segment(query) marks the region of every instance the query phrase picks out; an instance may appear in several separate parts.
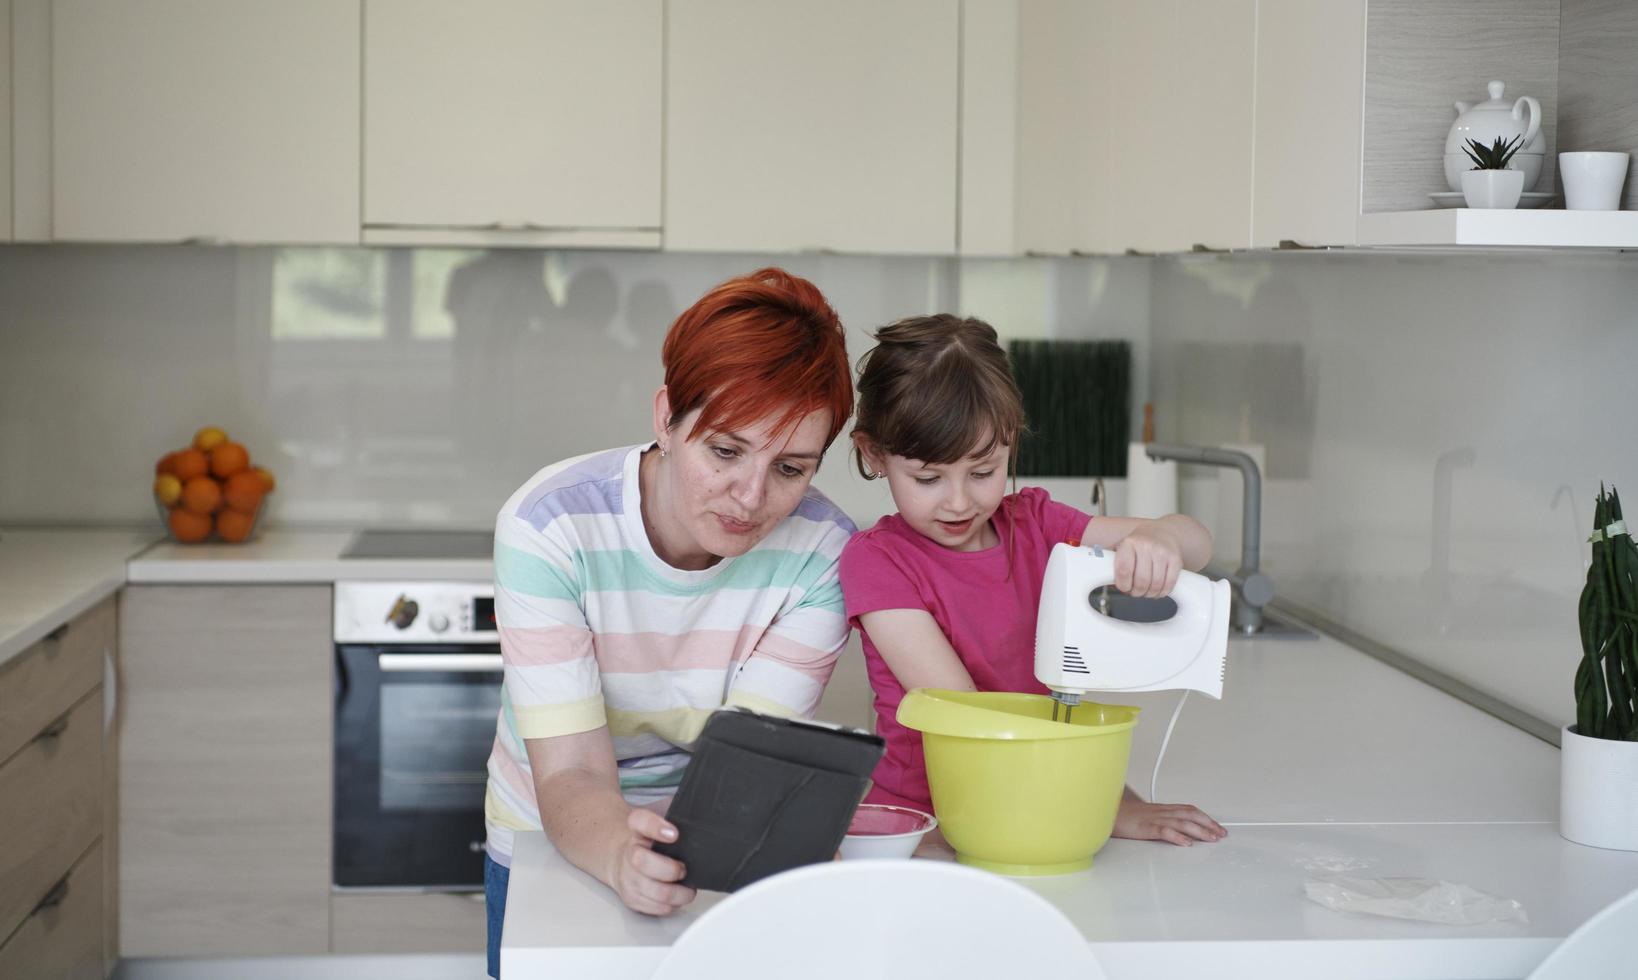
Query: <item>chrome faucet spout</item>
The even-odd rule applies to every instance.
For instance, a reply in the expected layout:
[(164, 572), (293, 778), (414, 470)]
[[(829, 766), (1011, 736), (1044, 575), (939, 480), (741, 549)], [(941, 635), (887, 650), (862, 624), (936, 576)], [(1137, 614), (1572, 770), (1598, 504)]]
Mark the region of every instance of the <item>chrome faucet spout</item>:
[(1235, 626), (1246, 634), (1259, 632), (1263, 623), (1263, 608), (1274, 596), (1273, 580), (1260, 571), (1260, 527), (1262, 480), (1256, 460), (1248, 454), (1228, 449), (1149, 443), (1144, 447), (1148, 458), (1239, 469), (1244, 482), (1240, 567), (1228, 577), (1234, 586), (1236, 599), (1234, 617)]

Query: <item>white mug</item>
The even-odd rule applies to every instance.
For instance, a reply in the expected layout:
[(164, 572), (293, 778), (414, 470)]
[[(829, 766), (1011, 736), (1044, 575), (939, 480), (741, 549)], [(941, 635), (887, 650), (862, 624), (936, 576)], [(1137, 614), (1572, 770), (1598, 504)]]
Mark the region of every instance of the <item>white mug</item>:
[(1566, 208), (1572, 210), (1620, 210), (1622, 187), (1628, 170), (1630, 155), (1625, 152), (1560, 152), (1558, 156), (1559, 168), (1565, 191)]

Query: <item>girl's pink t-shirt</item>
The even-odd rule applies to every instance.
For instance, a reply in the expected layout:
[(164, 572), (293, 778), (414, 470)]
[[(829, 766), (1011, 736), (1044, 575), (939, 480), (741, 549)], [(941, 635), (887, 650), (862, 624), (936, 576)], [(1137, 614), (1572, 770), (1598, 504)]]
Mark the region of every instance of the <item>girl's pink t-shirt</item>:
[(1054, 501), (1040, 488), (1028, 488), (1006, 498), (991, 520), (1002, 543), (978, 552), (950, 551), (915, 531), (897, 514), (884, 517), (869, 529), (853, 536), (841, 554), (840, 573), (848, 622), (859, 629), (875, 700), (878, 734), (886, 740), (886, 754), (874, 772), (875, 784), (866, 800), (932, 809), (920, 733), (900, 726), (894, 717), (905, 692), (858, 619), (866, 613), (894, 609), (921, 609), (930, 613), (952, 645), (979, 691), (1047, 693), (1033, 674), (1034, 640), (1044, 572), (1053, 545), (1082, 535), (1090, 519), (1083, 511)]

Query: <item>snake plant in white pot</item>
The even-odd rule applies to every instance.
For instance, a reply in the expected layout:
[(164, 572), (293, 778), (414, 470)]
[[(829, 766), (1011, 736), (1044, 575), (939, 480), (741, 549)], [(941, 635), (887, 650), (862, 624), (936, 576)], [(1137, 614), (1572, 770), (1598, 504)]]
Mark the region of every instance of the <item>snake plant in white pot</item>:
[(1580, 601), (1579, 617), (1583, 656), (1575, 676), (1577, 722), (1562, 731), (1560, 834), (1569, 840), (1598, 847), (1638, 851), (1638, 547), (1623, 520), (1618, 494), (1613, 488), (1601, 490), (1596, 502), (1591, 563)]

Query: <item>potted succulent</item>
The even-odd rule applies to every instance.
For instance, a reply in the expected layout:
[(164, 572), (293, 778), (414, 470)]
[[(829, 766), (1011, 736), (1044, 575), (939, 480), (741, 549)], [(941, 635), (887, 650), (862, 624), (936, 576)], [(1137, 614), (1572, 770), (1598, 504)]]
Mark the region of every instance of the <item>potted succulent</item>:
[(1570, 840), (1599, 847), (1638, 851), (1638, 547), (1623, 520), (1618, 495), (1613, 487), (1606, 492), (1602, 488), (1596, 502), (1591, 564), (1580, 600), (1580, 631), (1584, 655), (1575, 675), (1576, 723), (1562, 730), (1560, 834)]
[(1516, 207), (1523, 190), (1525, 173), (1521, 170), (1508, 169), (1511, 161), (1523, 144), (1521, 135), (1505, 140), (1498, 135), (1492, 143), (1487, 145), (1475, 139), (1467, 139), (1462, 151), (1474, 164), (1473, 169), (1461, 173), (1462, 189), (1465, 201), (1470, 208), (1511, 209)]

